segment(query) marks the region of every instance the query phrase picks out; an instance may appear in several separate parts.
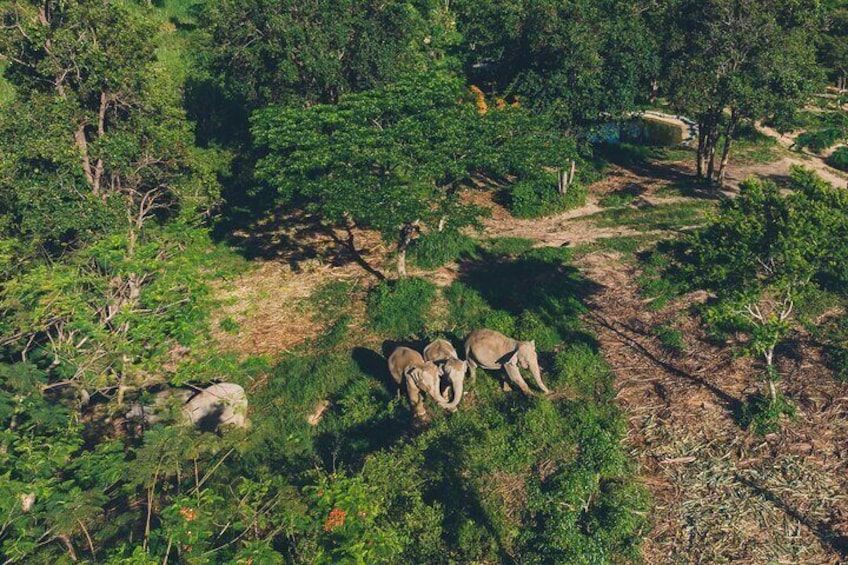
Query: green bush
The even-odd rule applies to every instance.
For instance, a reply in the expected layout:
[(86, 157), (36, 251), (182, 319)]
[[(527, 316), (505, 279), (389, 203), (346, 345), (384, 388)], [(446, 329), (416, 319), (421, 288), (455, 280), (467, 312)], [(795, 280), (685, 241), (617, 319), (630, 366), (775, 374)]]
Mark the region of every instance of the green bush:
[(513, 316), (506, 312), (501, 310), (495, 310), (488, 315), (482, 325), (484, 327), (501, 333), (508, 336), (514, 336), (516, 329), (516, 322)]
[(837, 128), (828, 128), (805, 132), (797, 136), (795, 143), (796, 148), (800, 150), (807, 148), (816, 153), (823, 151), (834, 145), (842, 138), (843, 134), (841, 130)]
[(535, 177), (518, 180), (507, 188), (507, 207), (514, 216), (522, 218), (531, 218), (549, 215), (582, 205), (585, 201), (587, 191), (580, 185), (572, 185), (564, 196), (556, 191), (556, 179), (551, 175), (540, 175)]
[(448, 314), (453, 326), (451, 330), (462, 337), (474, 329), (486, 326), (488, 318), (493, 315), (493, 310), (479, 292), (460, 282), (455, 282), (441, 292), (448, 304)]
[(457, 231), (448, 230), (440, 232), (434, 231), (423, 235), (415, 241), (409, 250), (409, 260), (417, 266), (424, 269), (435, 269), (458, 259), (463, 255), (472, 253), (476, 247), (476, 243), (474, 239)]
[(840, 170), (848, 172), (848, 146), (843, 146), (836, 149), (827, 160), (827, 163), (831, 166)]
[(394, 281), (385, 281), (378, 285), (371, 293), (368, 299), (368, 313), (371, 327), (378, 332), (388, 337), (399, 338), (422, 334), (425, 329), (430, 308), (436, 294), (436, 287), (431, 283), (419, 278), (411, 278)]
[(675, 354), (679, 354), (685, 352), (685, 344), (682, 332), (666, 324), (662, 324), (653, 327), (652, 332), (666, 349)]

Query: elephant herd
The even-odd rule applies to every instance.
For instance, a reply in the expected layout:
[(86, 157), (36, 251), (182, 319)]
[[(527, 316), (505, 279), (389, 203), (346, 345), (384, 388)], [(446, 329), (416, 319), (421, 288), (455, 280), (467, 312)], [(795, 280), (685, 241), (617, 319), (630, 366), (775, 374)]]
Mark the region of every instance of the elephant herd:
[[(490, 370), (504, 370), (510, 381), (526, 394), (533, 394), (521, 374), (519, 367), (529, 370), (539, 388), (545, 393), (551, 392), (542, 381), (534, 341), (518, 341), (490, 329), (480, 329), (470, 333), (464, 343), (465, 360), (460, 360), (455, 348), (446, 340), (438, 339), (426, 346), (422, 353), (408, 347), (396, 347), (388, 359), (389, 371), (394, 381), (405, 391), (416, 419), (426, 419), (424, 397), (429, 395), (442, 409), (455, 411), (464, 395), (466, 373), (473, 384), (477, 367)], [(166, 389), (154, 395), (150, 404), (135, 403), (125, 417), (150, 425), (162, 420), (169, 413), (182, 423), (211, 430), (223, 425), (230, 425), (240, 428), (247, 427), (248, 400), (242, 387), (233, 383), (218, 383), (199, 391), (180, 389)]]
[(493, 330), (479, 329), (470, 333), (464, 343), (465, 361), (460, 360), (454, 347), (445, 339), (437, 339), (425, 347), (422, 354), (408, 347), (401, 346), (394, 349), (388, 359), (389, 372), (397, 385), (404, 389), (415, 417), (419, 419), (427, 418), (424, 406), (424, 395), (430, 396), (442, 409), (455, 411), (464, 394), (464, 381), (467, 372), (473, 384), (477, 367), (490, 370), (503, 369), (510, 381), (526, 394), (533, 394), (521, 374), (519, 367), (529, 370), (539, 388), (545, 393), (551, 393), (542, 381), (534, 341), (518, 341)]

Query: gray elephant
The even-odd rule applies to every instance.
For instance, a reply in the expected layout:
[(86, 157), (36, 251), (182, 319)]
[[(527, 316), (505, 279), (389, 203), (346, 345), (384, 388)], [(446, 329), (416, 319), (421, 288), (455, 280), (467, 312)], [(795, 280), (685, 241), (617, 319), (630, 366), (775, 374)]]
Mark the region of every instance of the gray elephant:
[(427, 361), (416, 351), (406, 347), (397, 347), (388, 358), (389, 371), (394, 381), (400, 386), (405, 386), (407, 396), (415, 417), (421, 419), (426, 419), (427, 416), (421, 392), (427, 393), (441, 408), (453, 410), (442, 396), (439, 387), (441, 374), (435, 363)]
[(191, 398), (182, 408), (182, 412), (190, 422), (199, 427), (206, 429), (213, 429), (223, 425), (231, 425), (238, 428), (244, 428), (248, 426), (247, 416), (248, 402), (244, 389), (239, 385), (232, 383), (218, 383), (210, 386)]
[(533, 394), (521, 375), (519, 367), (529, 370), (540, 389), (546, 393), (551, 393), (542, 381), (534, 341), (519, 341), (508, 337), (496, 331), (487, 329), (474, 330), (465, 340), (465, 355), (473, 376), (477, 366), (490, 370), (503, 369), (511, 381), (525, 394)]
[(248, 427), (247, 417), (248, 402), (243, 387), (233, 383), (217, 383), (197, 393), (187, 389), (167, 389), (154, 395), (152, 406), (136, 402), (126, 414), (127, 418), (140, 420), (147, 424), (154, 424), (167, 418), (169, 412), (178, 421), (211, 430), (223, 425), (230, 425), (240, 428)]
[(453, 396), (451, 402), (448, 404), (447, 409), (455, 409), (458, 405), (462, 398), (463, 394), (465, 376), (468, 370), (468, 363), (460, 360), (454, 347), (447, 341), (443, 339), (437, 339), (428, 345), (423, 352), (423, 356), (425, 360), (434, 362), (440, 369), (442, 375), (446, 377), (450, 382)]

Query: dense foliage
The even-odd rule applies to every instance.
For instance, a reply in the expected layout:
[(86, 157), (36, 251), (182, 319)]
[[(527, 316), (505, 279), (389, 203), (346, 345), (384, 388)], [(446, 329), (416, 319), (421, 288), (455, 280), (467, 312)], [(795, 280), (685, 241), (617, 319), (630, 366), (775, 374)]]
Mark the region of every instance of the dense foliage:
[[(581, 204), (601, 159), (584, 133), (664, 97), (700, 122), (700, 175), (721, 180), (732, 139), (758, 119), (785, 124), (823, 76), (845, 82), (845, 2), (534, 0), (487, 2), (420, 0), (160, 0), (18, 0), (0, 4), (0, 243), (0, 561), (7, 563), (618, 563), (637, 560), (650, 506), (621, 442), (626, 423), (613, 404), (612, 375), (582, 322), (585, 298), (597, 289), (570, 265), (571, 251), (516, 238), (477, 241), (473, 229), (483, 216), (473, 191), (488, 191), (515, 216), (532, 219)], [(782, 312), (815, 290), (842, 288), (847, 276), (845, 195), (798, 171), (788, 198), (768, 182), (749, 181), (709, 227), (687, 237), (678, 264), (688, 286), (708, 289), (716, 296), (706, 320), (748, 335), (747, 347), (771, 367), (776, 344), (791, 327)], [(323, 233), (346, 233), (349, 252), (359, 253), (358, 230), (375, 229), (392, 247), (398, 280), (360, 260), (380, 281), (367, 289), (348, 279), (317, 286), (308, 301), (323, 334), (272, 359), (218, 351), (211, 326), (217, 296), (248, 264), (219, 240), (297, 217)], [(457, 413), (435, 413), (426, 425), (415, 422), (384, 367), (390, 347), (444, 337), (459, 348), (466, 333), (482, 326), (535, 342), (552, 397), (531, 397), (502, 391), (496, 374), (481, 371)], [(244, 386), (250, 403), (251, 428), (206, 431), (179, 424), (177, 413), (146, 426), (127, 417), (132, 402), (153, 401), (156, 392), (222, 381)], [(844, 119), (826, 115), (798, 145), (821, 150), (844, 138)], [(821, 331), (834, 365), (846, 359), (845, 328), (837, 323)], [(457, 260), (463, 266), (443, 288), (426, 271)], [(772, 411), (777, 405), (776, 371), (766, 368)], [(683, 348), (673, 331), (660, 331), (669, 347)], [(238, 323), (224, 317), (218, 329), (238, 333)], [(841, 167), (845, 151), (839, 148), (829, 160)], [(407, 250), (416, 276), (405, 278)], [(721, 138), (723, 151), (715, 176), (714, 158)]]
[(664, 54), (668, 59), (664, 80), (675, 106), (698, 122), (699, 132), (697, 159), (698, 177), (723, 184), (732, 141), (738, 136), (740, 123), (765, 119), (784, 120), (801, 106), (819, 84), (821, 72), (815, 61), (815, 44), (808, 39), (820, 28), (823, 13), (816, 2), (778, 2), (754, 0), (711, 0), (707, 2), (680, 0), (660, 9), (659, 20), (665, 27), (666, 42)]

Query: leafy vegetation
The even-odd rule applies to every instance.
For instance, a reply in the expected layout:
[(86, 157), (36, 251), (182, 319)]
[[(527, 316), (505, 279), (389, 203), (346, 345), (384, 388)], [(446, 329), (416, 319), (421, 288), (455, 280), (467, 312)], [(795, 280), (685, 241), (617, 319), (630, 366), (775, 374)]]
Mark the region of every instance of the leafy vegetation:
[(828, 159), (828, 164), (843, 171), (848, 172), (848, 147), (844, 146), (836, 149)]
[[(589, 296), (600, 289), (572, 266), (573, 251), (518, 238), (476, 239), (484, 212), (469, 191), (487, 191), (515, 217), (534, 218), (581, 205), (607, 162), (637, 167), (690, 156), (686, 150), (631, 146), (593, 147), (588, 132), (665, 97), (700, 123), (699, 175), (721, 182), (732, 142), (747, 161), (770, 159), (775, 149), (751, 124), (789, 124), (821, 79), (845, 82), (845, 3), (602, 1), (386, 1), (31, 0), (0, 3), (0, 134), (7, 142), (0, 154), (0, 560), (6, 563), (616, 563), (637, 562), (651, 504), (622, 443), (627, 423), (613, 403), (613, 375), (582, 319)], [(709, 201), (637, 208), (625, 192), (607, 196), (597, 226), (686, 232), (642, 257), (642, 290), (653, 308), (684, 290), (706, 289), (714, 296), (702, 316), (713, 332), (743, 337), (738, 347), (761, 359), (767, 389), (748, 403), (745, 423), (766, 433), (792, 408), (778, 390), (777, 347), (800, 323), (815, 330), (838, 377), (844, 380), (845, 327), (816, 302), (817, 292), (841, 297), (848, 266), (845, 195), (798, 170), (786, 197), (768, 181), (750, 181), (711, 218)], [(416, 423), (385, 367), (392, 346), (443, 336), (459, 348), (466, 333), (483, 326), (535, 343), (551, 396), (501, 391), (499, 371), (479, 372), (459, 410)], [(248, 335), (251, 316), (212, 317), (222, 288), (239, 295), (246, 259), (225, 244), (238, 233), (273, 254), (289, 244), (309, 259), (326, 240), (348, 248), (327, 256), (334, 266), (353, 257), (378, 279), (322, 280), (318, 269), (293, 314), (322, 329), (315, 339), (265, 355), (221, 349), (216, 334)], [(180, 423), (180, 404), (158, 422), (130, 418), (137, 404), (221, 381), (241, 385), (249, 399), (251, 428), (203, 430)], [(844, 138), (844, 114), (826, 107), (803, 115), (807, 132), (797, 145), (822, 149)], [(598, 241), (596, 247), (635, 253), (656, 235)], [(668, 349), (685, 354), (683, 335), (668, 325), (653, 330)], [(456, 261), (456, 280), (437, 288), (429, 271)], [(393, 250), (360, 247), (361, 230), (375, 230)], [(839, 148), (828, 161), (842, 169), (846, 153)], [(380, 270), (397, 264), (397, 279)], [(381, 254), (372, 268), (365, 253)], [(407, 254), (417, 276), (407, 277)]]
[(741, 351), (761, 358), (769, 403), (764, 409), (760, 400), (752, 409), (758, 430), (772, 429), (776, 416), (789, 411), (777, 385), (780, 376), (775, 363), (777, 345), (791, 332), (796, 303), (803, 294), (816, 290), (841, 288), (848, 269), (848, 258), (838, 240), (848, 227), (845, 214), (848, 203), (843, 192), (834, 188), (808, 171), (796, 168), (793, 172), (793, 194), (783, 197), (776, 185), (767, 181), (750, 180), (740, 185), (740, 197), (724, 203), (715, 219), (705, 227), (684, 239), (675, 261), (681, 278), (688, 288), (704, 288), (715, 294), (715, 298), (704, 311), (704, 320), (715, 331), (723, 335), (744, 334), (747, 338), (740, 343)]

